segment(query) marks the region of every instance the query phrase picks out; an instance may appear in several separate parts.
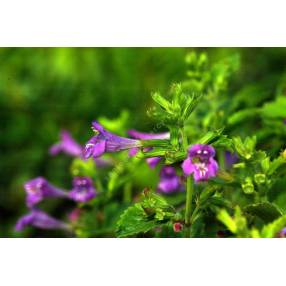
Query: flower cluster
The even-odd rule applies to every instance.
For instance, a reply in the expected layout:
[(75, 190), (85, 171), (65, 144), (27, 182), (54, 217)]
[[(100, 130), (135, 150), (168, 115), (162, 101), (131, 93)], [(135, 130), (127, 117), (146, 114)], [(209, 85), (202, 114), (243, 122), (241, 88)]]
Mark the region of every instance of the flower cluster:
[(87, 177), (75, 177), (73, 180), (73, 187), (71, 191), (66, 191), (62, 189), (58, 188), (51, 184), (43, 177), (39, 177), (34, 179), (33, 179), (24, 184), (24, 188), (26, 192), (26, 204), (31, 212), (23, 217), (19, 219), (18, 224), (17, 222), (16, 230), (22, 230), (25, 226), (30, 225), (40, 228), (48, 229), (57, 228), (63, 229), (67, 229), (67, 227), (61, 227), (65, 224), (58, 221), (39, 209), (38, 209), (37, 205), (44, 200), (48, 198), (57, 198), (68, 199), (72, 200), (77, 203), (85, 203), (93, 199), (96, 195), (96, 190), (93, 186), (91, 178)]
[[(92, 179), (85, 176), (79, 176), (73, 178), (73, 186), (71, 190), (67, 191), (57, 187), (50, 183), (44, 177), (37, 177), (25, 183), (24, 187), (26, 194), (26, 204), (30, 212), (19, 219), (15, 228), (18, 231), (22, 231), (26, 226), (30, 225), (38, 228), (47, 229), (61, 229), (66, 230), (70, 229), (69, 225), (52, 217), (40, 209), (36, 206), (46, 199), (51, 198), (56, 198), (72, 200), (77, 203), (85, 203), (93, 199), (96, 195), (96, 190), (93, 185)], [(61, 131), (61, 141), (53, 145), (50, 149), (50, 154), (55, 155), (61, 152), (74, 157), (81, 157), (83, 149), (71, 136), (68, 131)], [(103, 160), (97, 162), (97, 164), (101, 166), (105, 166), (107, 161)]]
[[(62, 199), (71, 200), (80, 204), (86, 203), (94, 199), (97, 194), (92, 178), (85, 176), (77, 176), (73, 178), (71, 190), (66, 190), (57, 187), (50, 183), (43, 177), (37, 177), (25, 183), (24, 187), (26, 194), (26, 204), (30, 212), (19, 219), (15, 227), (17, 231), (21, 231), (28, 225), (44, 229), (55, 229), (70, 230), (72, 224), (78, 220), (81, 214), (81, 210), (78, 206), (73, 209), (69, 216), (70, 224), (61, 221), (51, 216), (38, 208), (39, 204), (47, 199)], [(111, 162), (101, 157), (106, 153), (111, 153), (129, 149), (129, 156), (135, 156), (143, 145), (141, 140), (170, 140), (170, 133), (165, 133), (153, 134), (143, 133), (133, 130), (128, 131), (130, 138), (120, 137), (105, 130), (97, 121), (92, 122), (92, 129), (96, 133), (83, 147), (74, 140), (68, 131), (65, 130), (60, 133), (61, 140), (50, 148), (50, 155), (56, 155), (62, 153), (84, 160), (92, 157), (95, 161), (97, 166), (109, 166)], [(197, 144), (190, 147), (188, 151), (188, 157), (183, 163), (182, 168), (185, 176), (193, 175), (195, 182), (205, 181), (212, 177), (216, 176), (218, 169), (218, 165), (214, 158), (215, 154), (213, 146)], [(157, 192), (167, 194), (183, 191), (185, 190), (184, 181), (184, 177), (177, 174), (178, 170), (174, 166), (168, 165), (163, 165), (160, 171)], [(161, 157), (152, 157), (145, 160), (152, 169), (155, 168), (162, 159)], [(174, 232), (181, 232), (182, 226), (175, 225)], [(144, 148), (145, 152), (151, 151), (152, 147)]]

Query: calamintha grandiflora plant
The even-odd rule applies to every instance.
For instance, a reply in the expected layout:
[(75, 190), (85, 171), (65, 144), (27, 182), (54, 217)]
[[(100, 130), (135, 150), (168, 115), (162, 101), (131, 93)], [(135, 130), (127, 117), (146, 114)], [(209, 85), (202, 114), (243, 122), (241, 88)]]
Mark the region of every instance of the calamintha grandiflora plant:
[[(156, 123), (149, 134), (128, 128), (134, 119), (124, 110), (117, 119), (100, 118), (92, 123), (93, 135), (84, 147), (77, 143), (67, 131), (62, 131), (60, 141), (52, 146), (50, 150), (52, 156), (63, 152), (73, 157), (71, 172), (73, 177), (72, 186), (68, 191), (50, 184), (44, 177), (34, 178), (24, 185), (29, 213), (20, 218), (16, 225), (16, 231), (27, 231), (27, 225), (44, 229), (62, 229), (68, 236), (89, 237), (263, 237), (285, 237), (286, 230), (286, 191), (283, 185), (285, 174), (286, 152), (284, 143), (286, 131), (286, 97), (281, 94), (282, 87), (278, 88), (273, 100), (265, 102), (255, 102), (249, 99), (249, 94), (243, 89), (234, 95), (229, 90), (229, 83), (239, 68), (240, 56), (234, 55), (210, 65), (206, 53), (198, 54), (192, 52), (185, 57), (188, 68), (187, 77), (180, 83), (172, 84), (168, 94), (162, 95), (159, 91), (152, 94), (154, 104), (148, 113)], [(45, 201), (50, 198), (70, 200), (74, 206), (64, 220), (57, 219), (42, 210), (45, 206)], [(253, 133), (259, 120), (259, 129)]]

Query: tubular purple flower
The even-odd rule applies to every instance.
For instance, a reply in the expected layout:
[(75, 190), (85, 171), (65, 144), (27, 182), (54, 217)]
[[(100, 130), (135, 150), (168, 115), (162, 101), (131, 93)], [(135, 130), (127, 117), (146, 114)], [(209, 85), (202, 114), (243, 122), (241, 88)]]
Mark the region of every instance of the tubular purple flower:
[[(129, 130), (128, 133), (130, 136), (136, 139), (144, 140), (161, 139), (170, 139), (170, 133), (168, 132), (155, 134), (151, 133), (145, 133), (139, 132), (135, 130)], [(161, 157), (150, 157), (152, 158), (147, 158), (146, 161), (150, 167), (150, 168), (154, 168), (157, 166), (161, 159)], [(138, 153), (139, 149), (138, 148), (134, 148), (130, 150), (129, 155), (130, 156), (134, 156)], [(145, 151), (150, 151), (153, 149), (151, 148), (145, 148)]]
[(153, 134), (155, 133), (144, 133), (134, 130), (129, 130), (127, 134), (133, 138), (143, 140), (161, 139), (170, 139), (170, 133), (168, 132)]
[(49, 151), (52, 156), (56, 155), (62, 152), (68, 155), (75, 156), (81, 156), (82, 152), (82, 147), (74, 140), (69, 132), (65, 130), (62, 130), (60, 134), (60, 138), (61, 138), (60, 142), (56, 143), (57, 144), (52, 145)]
[(96, 195), (96, 191), (94, 187), (93, 188), (92, 180), (88, 177), (75, 177), (73, 180), (73, 188), (69, 193), (69, 197), (74, 201), (82, 203), (87, 202), (94, 198)]
[(176, 171), (173, 167), (169, 166), (165, 166), (161, 169), (160, 176), (160, 181), (157, 188), (158, 192), (169, 193), (170, 193), (181, 190), (180, 189), (180, 179), (178, 175), (177, 177)]
[(45, 178), (41, 177), (36, 178), (29, 181), (24, 184), (24, 188), (26, 192), (26, 203), (29, 208), (33, 207), (34, 206), (40, 202), (45, 198), (67, 198), (67, 193), (61, 189), (57, 188), (48, 182)]
[[(76, 157), (82, 157), (83, 153), (83, 147), (74, 140), (68, 131), (64, 130), (62, 130), (60, 135), (61, 137), (61, 141), (51, 146), (50, 151), (49, 151), (52, 156), (56, 155), (62, 152), (68, 155), (70, 155)], [(111, 161), (100, 158), (94, 158), (97, 167), (107, 167), (113, 164)]]
[(38, 209), (32, 209), (30, 213), (21, 217), (17, 222), (15, 228), (16, 231), (22, 231), (25, 227), (30, 226), (31, 226), (43, 229), (58, 229), (69, 230), (69, 225), (50, 216), (46, 213)]
[(185, 175), (190, 176), (193, 172), (195, 182), (206, 181), (211, 177), (215, 177), (218, 171), (218, 164), (214, 158), (215, 154), (215, 150), (212, 146), (208, 145), (199, 144), (195, 144), (189, 148), (188, 153), (188, 158), (183, 162), (182, 166), (183, 172), (184, 170)]
[(94, 121), (92, 124), (92, 128), (97, 134), (90, 139), (87, 143), (84, 150), (83, 155), (85, 159), (92, 157), (96, 158), (100, 156), (106, 152), (115, 152), (123, 150), (131, 149), (136, 147), (140, 147), (142, 145), (140, 141), (128, 138), (121, 137), (113, 134), (105, 130), (98, 122)]

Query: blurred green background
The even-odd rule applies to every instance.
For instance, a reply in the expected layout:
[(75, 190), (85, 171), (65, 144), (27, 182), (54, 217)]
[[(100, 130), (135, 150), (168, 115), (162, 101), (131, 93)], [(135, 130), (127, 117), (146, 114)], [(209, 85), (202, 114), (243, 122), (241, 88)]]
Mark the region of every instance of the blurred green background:
[[(0, 237), (13, 236), (13, 227), (18, 217), (26, 212), (23, 183), (31, 178), (42, 175), (56, 185), (70, 188), (70, 176), (68, 170), (71, 159), (64, 156), (50, 157), (48, 153), (49, 146), (58, 140), (60, 129), (67, 128), (80, 143), (84, 143), (91, 135), (90, 122), (101, 116), (116, 118), (123, 109), (131, 111), (130, 127), (145, 131), (152, 128), (152, 123), (145, 113), (151, 103), (150, 93), (155, 90), (166, 91), (170, 84), (185, 79), (186, 71), (185, 57), (190, 48), (0, 48), (0, 172)], [(284, 77), (286, 62), (286, 48), (211, 48), (194, 50), (206, 50), (211, 60), (222, 59), (229, 54), (240, 53), (242, 67), (230, 83), (230, 96), (245, 86), (258, 82), (269, 91), (269, 96), (274, 96), (276, 88)], [(261, 96), (258, 92), (250, 96)]]

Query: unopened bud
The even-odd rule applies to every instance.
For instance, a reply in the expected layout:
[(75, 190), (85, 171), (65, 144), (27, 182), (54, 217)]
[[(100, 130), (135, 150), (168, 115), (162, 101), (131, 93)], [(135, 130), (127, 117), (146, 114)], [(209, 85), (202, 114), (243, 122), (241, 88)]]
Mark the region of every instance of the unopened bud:
[(255, 174), (254, 178), (255, 182), (259, 185), (260, 184), (264, 184), (266, 181), (266, 176), (263, 174)]
[(176, 232), (177, 233), (182, 231), (183, 229), (183, 224), (179, 222), (177, 222), (173, 224), (173, 228), (174, 232)]
[(252, 194), (254, 191), (254, 186), (250, 177), (246, 178), (246, 179), (244, 184), (242, 184), (242, 188), (245, 194)]

